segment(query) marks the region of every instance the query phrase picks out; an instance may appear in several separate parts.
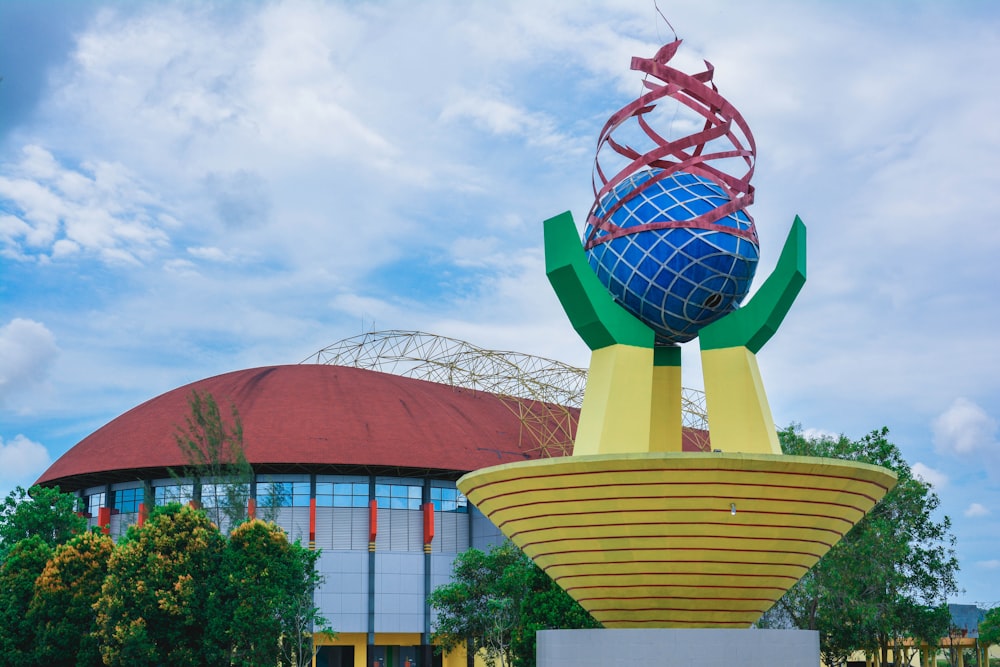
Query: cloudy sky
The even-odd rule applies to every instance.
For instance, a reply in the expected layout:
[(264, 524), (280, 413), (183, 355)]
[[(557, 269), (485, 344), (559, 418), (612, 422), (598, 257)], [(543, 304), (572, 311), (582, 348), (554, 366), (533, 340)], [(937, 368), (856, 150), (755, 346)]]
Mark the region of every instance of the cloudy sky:
[[(650, 55), (672, 35), (649, 0), (602, 0), (594, 2), (74, 2), (2, 0), (0, 18), (0, 494), (29, 483), (74, 443), (124, 410), (176, 386), (222, 372), (260, 365), (296, 363), (327, 344), (372, 329), (422, 330), (586, 366), (589, 353), (567, 324), (543, 276), (540, 222), (567, 209), (581, 222), (591, 203), (590, 174), (596, 137), (607, 116), (641, 92), (629, 57)], [(885, 424), (913, 467), (936, 488), (958, 538), (963, 602), (1000, 604), (1000, 374), (997, 259), (1000, 248), (1000, 76), (1000, 5), (991, 2), (935, 3), (908, 0), (860, 2), (659, 0), (685, 44), (675, 63), (690, 70), (706, 58), (716, 66), (716, 83), (752, 125), (758, 144), (756, 220), (762, 243), (761, 277), (770, 270), (795, 213), (809, 228), (809, 280), (781, 330), (758, 357), (776, 421), (856, 438)], [(701, 387), (696, 342), (685, 345), (685, 385)]]

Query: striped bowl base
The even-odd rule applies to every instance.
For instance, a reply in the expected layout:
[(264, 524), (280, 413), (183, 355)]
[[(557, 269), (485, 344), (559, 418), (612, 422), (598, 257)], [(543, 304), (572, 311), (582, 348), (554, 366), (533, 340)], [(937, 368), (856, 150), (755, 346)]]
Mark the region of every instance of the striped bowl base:
[(749, 627), (896, 484), (895, 474), (880, 467), (840, 460), (774, 455), (705, 453), (655, 453), (552, 458), (498, 466), (468, 473), (457, 484), (470, 501), (604, 626), (610, 628)]

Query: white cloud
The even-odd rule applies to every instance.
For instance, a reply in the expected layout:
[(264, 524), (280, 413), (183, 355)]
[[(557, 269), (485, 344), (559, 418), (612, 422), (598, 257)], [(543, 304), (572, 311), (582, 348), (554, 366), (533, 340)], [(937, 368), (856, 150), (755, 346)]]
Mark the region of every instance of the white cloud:
[(32, 441), (20, 433), (6, 443), (0, 436), (0, 481), (16, 483), (26, 487), (32, 483), (36, 477), (44, 471), (51, 462), (48, 451), (42, 444)]
[(934, 421), (933, 428), (935, 446), (940, 453), (968, 456), (984, 453), (996, 453), (1000, 448), (997, 438), (998, 422), (976, 403), (959, 396), (951, 406)]
[(166, 243), (167, 237), (151, 214), (157, 207), (156, 202), (121, 165), (99, 161), (84, 163), (79, 170), (63, 167), (45, 148), (30, 144), (23, 147), (21, 161), (0, 164), (0, 198), (14, 211), (0, 219), (0, 239), (7, 254), (21, 257), (38, 256), (61, 257), (87, 250), (109, 263), (133, 264), (148, 256), (153, 249)]
[(988, 569), (1000, 569), (1000, 560), (996, 559), (989, 559), (991, 560), (979, 561), (975, 565)]
[(948, 476), (942, 472), (932, 468), (920, 462), (916, 462), (911, 468), (914, 477), (923, 481), (935, 488), (937, 491), (946, 486), (949, 480)]
[(964, 516), (972, 518), (973, 517), (981, 517), (990, 515), (991, 511), (986, 507), (979, 503), (973, 503), (968, 506), (964, 512)]
[(461, 92), (458, 100), (445, 107), (441, 114), (441, 119), (450, 122), (469, 119), (479, 127), (495, 134), (518, 137), (531, 146), (542, 146), (555, 149), (557, 154), (571, 154), (584, 156), (590, 146), (558, 130), (559, 125), (553, 119), (542, 113), (529, 111), (507, 100)]
[(27, 319), (16, 318), (0, 328), (0, 405), (8, 397), (42, 381), (46, 376), (49, 368), (58, 352), (53, 334), (43, 324)]

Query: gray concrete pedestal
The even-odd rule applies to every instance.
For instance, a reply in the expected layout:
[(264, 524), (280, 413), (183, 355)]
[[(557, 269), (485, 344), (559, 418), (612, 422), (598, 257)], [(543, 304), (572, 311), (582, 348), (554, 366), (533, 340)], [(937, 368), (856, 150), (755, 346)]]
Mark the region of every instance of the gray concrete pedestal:
[(595, 629), (591, 630), (539, 630), (537, 637), (537, 667), (819, 667), (819, 632), (798, 630), (727, 629)]

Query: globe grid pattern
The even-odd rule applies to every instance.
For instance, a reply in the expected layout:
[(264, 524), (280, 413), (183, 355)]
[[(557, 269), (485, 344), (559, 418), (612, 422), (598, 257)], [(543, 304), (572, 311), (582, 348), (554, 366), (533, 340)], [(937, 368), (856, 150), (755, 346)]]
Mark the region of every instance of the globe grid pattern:
[[(725, 204), (730, 200), (720, 187), (706, 178), (683, 172), (676, 172), (658, 181), (655, 177), (662, 170), (646, 169), (633, 174), (622, 181), (600, 201), (595, 217), (601, 218), (613, 208), (606, 221), (626, 233), (594, 245), (587, 250), (588, 260), (600, 281), (619, 304), (654, 330), (660, 344), (680, 343), (693, 339), (701, 328), (736, 309), (749, 290), (759, 257), (759, 248), (744, 233), (754, 225), (745, 211), (738, 210), (720, 219), (709, 230), (683, 224)], [(628, 230), (654, 222), (677, 221), (677, 226), (642, 230), (630, 234)], [(588, 226), (583, 237), (600, 241), (608, 232)]]

